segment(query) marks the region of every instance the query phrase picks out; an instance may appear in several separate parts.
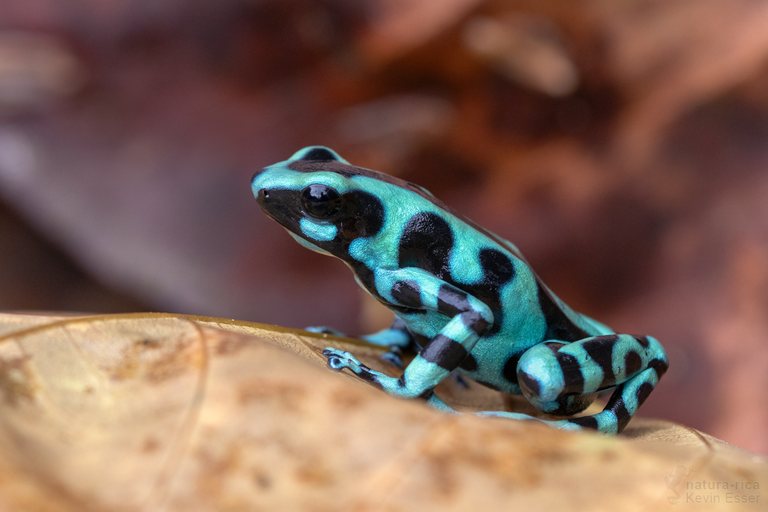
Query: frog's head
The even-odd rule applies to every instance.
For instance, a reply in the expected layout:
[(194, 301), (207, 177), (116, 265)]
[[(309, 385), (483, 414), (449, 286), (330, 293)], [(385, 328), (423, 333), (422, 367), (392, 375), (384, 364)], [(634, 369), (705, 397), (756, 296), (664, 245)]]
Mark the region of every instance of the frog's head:
[(352, 165), (331, 149), (320, 146), (310, 146), (300, 150), (288, 159), (269, 166), (255, 174), (252, 180), (252, 192), (265, 213), (280, 224), (302, 245), (313, 250), (345, 259), (350, 243), (357, 238), (375, 236), (383, 227), (385, 220), (385, 210), (384, 203), (392, 200), (405, 188), (414, 186), (386, 175)]

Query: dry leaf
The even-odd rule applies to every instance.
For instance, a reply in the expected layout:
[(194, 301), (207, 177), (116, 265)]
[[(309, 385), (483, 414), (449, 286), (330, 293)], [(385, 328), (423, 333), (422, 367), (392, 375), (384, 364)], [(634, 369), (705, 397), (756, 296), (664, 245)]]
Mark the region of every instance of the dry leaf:
[[(0, 315), (0, 388), (3, 404), (0, 421), (0, 507), (4, 510), (438, 510), (541, 509), (700, 510), (687, 496), (726, 500), (727, 493), (757, 500), (763, 498), (755, 488), (689, 490), (698, 482), (751, 482), (764, 490), (768, 484), (768, 463), (691, 429), (656, 420), (634, 419), (625, 435), (616, 438), (590, 433), (565, 433), (538, 424), (438, 413), (415, 401), (397, 400), (350, 378), (328, 371), (319, 352), (328, 343), (351, 350), (373, 366), (379, 366), (376, 349), (357, 343), (286, 329), (213, 318), (156, 314), (63, 318), (26, 315)], [(498, 406), (498, 395), (472, 386), (473, 393), (444, 389), (453, 405)]]

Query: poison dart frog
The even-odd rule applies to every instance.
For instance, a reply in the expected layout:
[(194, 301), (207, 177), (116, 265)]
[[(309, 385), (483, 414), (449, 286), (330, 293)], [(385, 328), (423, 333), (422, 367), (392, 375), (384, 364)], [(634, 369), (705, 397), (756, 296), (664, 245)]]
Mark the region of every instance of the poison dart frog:
[[(332, 370), (347, 369), (359, 378), (396, 397), (420, 398), (442, 411), (454, 410), (436, 395), (433, 388), (454, 372), (501, 392), (523, 395), (537, 410), (563, 419), (542, 419), (509, 411), (483, 411), (478, 414), (516, 419), (535, 419), (562, 429), (591, 428), (604, 433), (620, 433), (669, 367), (663, 346), (653, 337), (617, 333), (607, 326), (573, 310), (540, 280), (515, 245), (455, 214), (423, 187), (376, 171), (354, 166), (328, 147), (309, 146), (253, 175), (252, 191), (264, 213), (283, 226), (298, 243), (309, 249), (341, 259), (354, 273), (357, 283), (394, 313), (395, 319), (390, 328), (362, 337), (367, 342), (387, 347), (386, 359), (401, 366), (400, 354), (409, 347), (417, 353), (397, 378), (371, 369), (348, 352), (328, 347), (322, 352)], [(603, 410), (593, 415), (570, 417), (584, 410), (601, 390), (613, 390)]]

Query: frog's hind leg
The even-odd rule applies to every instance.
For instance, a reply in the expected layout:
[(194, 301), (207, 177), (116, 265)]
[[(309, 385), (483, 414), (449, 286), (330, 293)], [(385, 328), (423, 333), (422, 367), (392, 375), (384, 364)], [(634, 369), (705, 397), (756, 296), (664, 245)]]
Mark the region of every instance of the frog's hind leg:
[[(592, 428), (605, 433), (619, 433), (655, 387), (668, 366), (666, 354), (658, 341), (651, 337), (635, 337), (624, 333), (591, 337), (571, 343), (549, 341), (531, 347), (521, 357), (517, 367), (517, 377), (523, 394), (529, 402), (544, 412), (555, 415), (569, 415), (581, 411), (589, 405), (598, 391), (616, 387), (603, 411), (593, 415), (557, 420), (539, 420), (559, 428), (567, 429)], [(533, 419), (529, 416), (513, 413), (488, 411), (481, 414), (519, 419)]]

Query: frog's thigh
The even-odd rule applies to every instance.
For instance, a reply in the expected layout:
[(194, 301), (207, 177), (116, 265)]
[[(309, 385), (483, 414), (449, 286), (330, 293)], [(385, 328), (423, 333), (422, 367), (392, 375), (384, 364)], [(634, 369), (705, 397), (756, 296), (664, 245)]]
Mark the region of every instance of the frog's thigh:
[(522, 393), (528, 401), (538, 409), (551, 415), (570, 415), (583, 411), (593, 402), (598, 394), (585, 390), (583, 375), (589, 372), (589, 368), (583, 368), (571, 355), (560, 351), (567, 343), (550, 341), (535, 346), (524, 353), (517, 366), (517, 379)]

